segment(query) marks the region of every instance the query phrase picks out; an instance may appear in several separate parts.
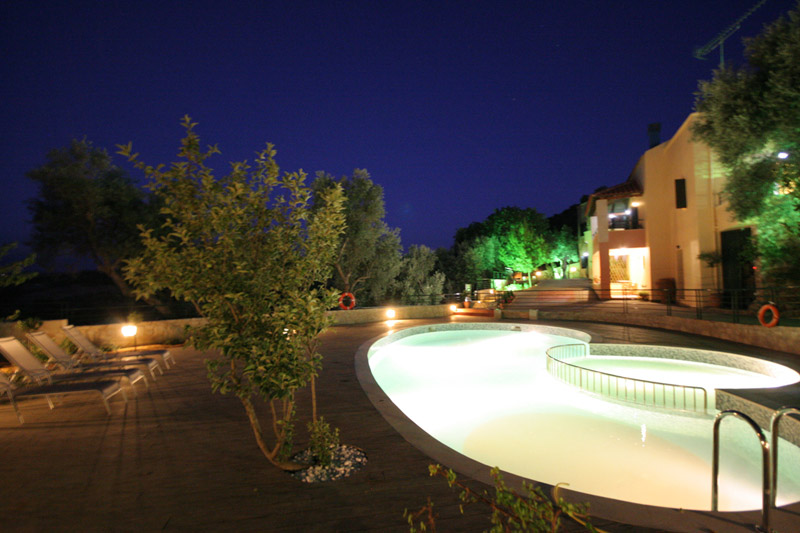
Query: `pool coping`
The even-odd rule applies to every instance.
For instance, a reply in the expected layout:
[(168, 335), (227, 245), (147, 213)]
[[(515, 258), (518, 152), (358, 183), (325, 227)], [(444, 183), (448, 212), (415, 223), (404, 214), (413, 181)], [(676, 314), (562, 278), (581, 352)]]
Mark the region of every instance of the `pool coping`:
[[(622, 523), (671, 531), (705, 531), (712, 530), (737, 531), (753, 531), (753, 524), (761, 524), (761, 510), (729, 512), (719, 512), (677, 509), (633, 503), (574, 491), (562, 486), (558, 494), (569, 502), (589, 504), (591, 515)], [(436, 462), (452, 469), (456, 472), (492, 486), (493, 482), (490, 475), (491, 465), (485, 465), (458, 452), (436, 440), (405, 415), (391, 400), (376, 382), (369, 367), (368, 356), (370, 348), (382, 339), (407, 329), (432, 327), (426, 326), (413, 326), (397, 330), (390, 330), (363, 343), (357, 350), (355, 356), (355, 371), (360, 384), (372, 404), (389, 424), (409, 443)], [(800, 502), (770, 510), (771, 526), (775, 527), (785, 521), (785, 525), (796, 525), (800, 511)], [(504, 327), (491, 327), (483, 329), (513, 329), (517, 326), (529, 326), (524, 329), (539, 330), (574, 330), (592, 336), (578, 327), (566, 328), (541, 324), (529, 325), (516, 323), (480, 322), (482, 326), (496, 324)], [(503, 478), (510, 487), (519, 490), (526, 481), (542, 487), (549, 493), (553, 486), (508, 472), (502, 471)], [(444, 328), (432, 328), (437, 330), (458, 329), (447, 324), (439, 324)]]

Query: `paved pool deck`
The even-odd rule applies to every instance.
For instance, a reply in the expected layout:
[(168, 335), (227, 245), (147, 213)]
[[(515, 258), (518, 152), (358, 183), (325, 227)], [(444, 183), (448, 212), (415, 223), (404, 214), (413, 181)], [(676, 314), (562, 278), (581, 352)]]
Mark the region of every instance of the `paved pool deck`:
[[(260, 454), (243, 410), (236, 398), (211, 393), (203, 361), (214, 354), (183, 348), (175, 350), (178, 365), (126, 403), (117, 397), (111, 399), (112, 416), (107, 416), (101, 402), (90, 396), (68, 397), (52, 411), (42, 398), (19, 402), (27, 423), (19, 425), (7, 401), (0, 403), (0, 529), (13, 531), (408, 531), (402, 511), (421, 507), (429, 496), (434, 503), (439, 531), (481, 531), (489, 528), (488, 513), (477, 505), (466, 506), (461, 516), (457, 496), (441, 478), (432, 478), (426, 473), (431, 457), (404, 439), (373, 405), (358, 382), (353, 358), (361, 344), (388, 331), (384, 322), (331, 328), (323, 337), (324, 368), (317, 385), (319, 410), (331, 424), (340, 428), (342, 442), (363, 448), (369, 456), (368, 466), (345, 480), (306, 485), (273, 468)], [(600, 500), (606, 518), (592, 522), (610, 532), (659, 531), (752, 531), (752, 524), (760, 521), (759, 513), (731, 513), (715, 516), (710, 513), (670, 511), (664, 524), (653, 508)], [(550, 324), (584, 330), (602, 342), (662, 344), (728, 351), (768, 358), (800, 369), (796, 356), (688, 334), (629, 326), (575, 322), (546, 322)], [(800, 509), (792, 507), (773, 513), (773, 527), (785, 532), (800, 530)], [(800, 387), (794, 385), (775, 395), (755, 390), (758, 401), (800, 405)], [(452, 321), (487, 322), (479, 317), (455, 317), (437, 320), (398, 320), (393, 328)], [(305, 420), (310, 406), (305, 397), (298, 403), (298, 419)], [(308, 439), (301, 423), (297, 429), (298, 449)], [(464, 477), (471, 488), (489, 488), (480, 481)], [(637, 526), (645, 519), (651, 519), (652, 529)], [(573, 523), (566, 531), (582, 530)]]

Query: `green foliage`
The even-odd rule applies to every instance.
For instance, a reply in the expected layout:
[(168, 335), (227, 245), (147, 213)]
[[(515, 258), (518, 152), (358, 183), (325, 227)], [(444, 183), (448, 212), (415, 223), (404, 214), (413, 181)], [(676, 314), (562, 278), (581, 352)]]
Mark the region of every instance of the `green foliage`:
[[(597, 531), (589, 521), (587, 505), (578, 505), (569, 503), (557, 496), (557, 486), (554, 490), (553, 500), (547, 497), (540, 488), (525, 482), (521, 494), (507, 486), (497, 466), (490, 471), (494, 482), (494, 494), (490, 495), (488, 491), (476, 492), (458, 480), (455, 472), (438, 465), (429, 465), (430, 476), (440, 476), (446, 479), (449, 486), (460, 488), (459, 498), (462, 504), (480, 503), (488, 507), (491, 512), (490, 520), (492, 527), (488, 530), (493, 533), (514, 532), (556, 532), (562, 529), (563, 517), (569, 517), (585, 527), (586, 531)], [(406, 510), (404, 514), (411, 532), (430, 530), (436, 531), (435, 515), (433, 511), (433, 504), (429, 497), (427, 503), (419, 510), (413, 513)]]
[(762, 275), (772, 283), (782, 285), (791, 285), (800, 282), (800, 274), (797, 267), (797, 259), (800, 255), (800, 199), (788, 195), (772, 196), (764, 202), (755, 239), (756, 252), (760, 259)]
[(558, 262), (562, 277), (567, 278), (569, 264), (579, 261), (578, 246), (577, 239), (572, 230), (567, 226), (562, 226), (559, 230), (551, 232), (548, 239), (549, 261), (555, 271), (557, 262)]
[[(36, 261), (36, 254), (32, 254), (21, 260), (4, 265), (0, 265), (0, 287), (7, 287), (19, 285), (29, 280), (38, 274), (35, 272), (24, 272), (28, 268)], [(0, 247), (0, 260), (12, 250), (17, 247), (17, 243), (13, 242)]]
[(132, 293), (121, 274), (123, 262), (138, 253), (141, 248), (137, 224), (152, 224), (158, 209), (120, 168), (114, 165), (106, 151), (95, 147), (87, 140), (73, 140), (69, 147), (53, 150), (48, 154), (46, 164), (28, 172), (27, 177), (39, 184), (39, 196), (30, 203), (33, 225), (32, 245), (45, 265), (52, 263), (56, 257), (64, 255), (89, 258), (99, 270), (109, 276), (125, 296)]
[(325, 204), (323, 192), (339, 186), (344, 194), (344, 212), (346, 219), (346, 228), (336, 255), (332, 285), (342, 292), (352, 292), (359, 302), (368, 305), (378, 304), (386, 295), (399, 271), (401, 263), (401, 247), (399, 230), (389, 228), (384, 221), (385, 211), (382, 187), (374, 183), (366, 170), (356, 169), (351, 176), (343, 176), (339, 180), (323, 172), (318, 173), (312, 184), (314, 195), (314, 209), (323, 208)]
[(443, 292), (445, 277), (443, 273), (435, 270), (437, 257), (434, 251), (423, 245), (411, 245), (403, 258), (399, 275), (394, 284), (400, 298), (405, 304), (439, 303)]
[(547, 222), (543, 215), (531, 208), (506, 207), (494, 211), (484, 222), (472, 224), (468, 227), (459, 229), (456, 234), (454, 248), (459, 267), (455, 270), (462, 283), (474, 283), (477, 279), (493, 277), (494, 273), (512, 271), (529, 273), (548, 260), (550, 252), (549, 243), (550, 237)]
[[(739, 69), (727, 66), (715, 71), (713, 80), (700, 82), (695, 108), (701, 113), (692, 128), (695, 138), (708, 144), (729, 173), (724, 193), (733, 214), (741, 221), (752, 220), (758, 228), (758, 250), (761, 254), (762, 274), (771, 282), (800, 282), (800, 271), (788, 272), (787, 265), (800, 247), (795, 218), (791, 212), (800, 200), (800, 108), (797, 104), (800, 99), (800, 10), (796, 9), (765, 28), (764, 32), (747, 43), (746, 52), (747, 64)], [(776, 192), (791, 199), (775, 201)], [(777, 158), (779, 152), (788, 153), (788, 159)]]
[(323, 416), (315, 421), (309, 422), (307, 426), (310, 436), (310, 451), (317, 464), (324, 466), (329, 466), (332, 461), (334, 452), (340, 443), (339, 438), (339, 432), (338, 428), (333, 428), (324, 420)]
[[(325, 311), (335, 305), (337, 294), (321, 285), (328, 278), (344, 223), (342, 190), (337, 186), (319, 192), (322, 207), (310, 213), (311, 192), (302, 172), (280, 173), (271, 144), (257, 154), (252, 165), (245, 161), (231, 163), (230, 173), (219, 179), (205, 162), (219, 150), (214, 146), (203, 150), (191, 120), (186, 116), (182, 123), (186, 131), (176, 163), (154, 167), (142, 163), (129, 145), (119, 147), (121, 152), (150, 178), (150, 185), (161, 201), (165, 230), (160, 236), (151, 228), (142, 228), (143, 253), (126, 264), (125, 276), (136, 285), (136, 296), (146, 296), (167, 288), (175, 297), (192, 303), (208, 323), (190, 331), (191, 341), (197, 348), (219, 350), (220, 358), (206, 362), (213, 391), (239, 397), (252, 425), (257, 442), (267, 458), (281, 466), (293, 433), (295, 392), (311, 381), (321, 366), (321, 356), (317, 350), (318, 335), (332, 323)], [(271, 414), (274, 443), (267, 445), (253, 399), (265, 400)]]

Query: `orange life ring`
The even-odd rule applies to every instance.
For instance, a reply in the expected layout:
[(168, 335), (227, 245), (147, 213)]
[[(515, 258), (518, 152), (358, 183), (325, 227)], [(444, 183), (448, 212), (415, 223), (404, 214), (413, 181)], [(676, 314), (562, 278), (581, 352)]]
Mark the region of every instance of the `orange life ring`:
[[(353, 294), (348, 292), (343, 292), (340, 296), (338, 300), (339, 305), (341, 309), (346, 310), (350, 310), (354, 308), (356, 304), (355, 298)], [(344, 301), (345, 297), (349, 299), (349, 304), (345, 304)]]
[[(777, 325), (780, 317), (779, 312), (776, 306), (772, 304), (764, 304), (759, 310), (758, 315), (758, 319), (761, 325), (768, 328), (771, 328)], [(772, 311), (772, 319), (768, 322), (766, 322), (765, 318), (767, 311)]]

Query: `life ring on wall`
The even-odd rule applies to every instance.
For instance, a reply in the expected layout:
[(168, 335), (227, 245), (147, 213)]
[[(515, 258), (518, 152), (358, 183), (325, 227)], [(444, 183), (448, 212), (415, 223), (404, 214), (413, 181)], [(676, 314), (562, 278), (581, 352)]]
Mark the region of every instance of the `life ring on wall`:
[[(758, 319), (761, 325), (768, 328), (771, 328), (777, 325), (780, 317), (779, 312), (776, 306), (772, 304), (764, 304), (759, 310), (758, 315)], [(768, 311), (771, 311), (772, 315), (772, 319), (768, 322), (766, 322), (765, 317)]]
[[(356, 303), (355, 298), (353, 294), (348, 292), (343, 292), (338, 299), (339, 307), (344, 310), (351, 310), (355, 307)], [(345, 305), (344, 300), (347, 298), (349, 301), (349, 303)]]

